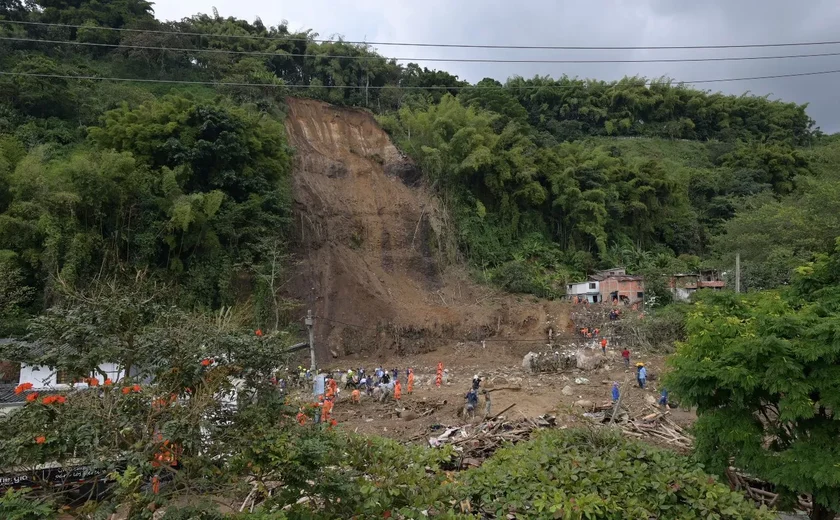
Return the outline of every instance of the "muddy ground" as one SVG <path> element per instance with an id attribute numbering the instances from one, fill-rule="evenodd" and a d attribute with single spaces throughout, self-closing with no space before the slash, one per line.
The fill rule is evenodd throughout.
<path id="1" fill-rule="evenodd" d="M 642 390 L 636 385 L 634 368 L 625 369 L 619 350 L 608 349 L 604 367 L 591 371 L 573 369 L 555 373 L 531 374 L 522 368 L 522 346 L 472 343 L 462 343 L 434 352 L 405 357 L 387 356 L 368 358 L 343 359 L 334 363 L 336 369 L 364 367 L 369 372 L 380 366 L 388 369 L 399 368 L 403 385 L 403 395 L 399 403 L 392 398 L 383 403 L 363 396 L 360 405 L 350 403 L 350 390 L 342 390 L 333 414 L 344 429 L 360 433 L 381 435 L 399 440 L 424 442 L 440 427 L 463 425 L 471 421 L 460 417 L 465 395 L 470 388 L 473 375 L 477 374 L 483 379 L 482 388 L 491 390 L 492 414 L 500 412 L 510 405 L 515 406 L 504 414 L 505 419 L 533 418 L 546 414 L 556 415 L 560 426 L 572 427 L 588 420 L 581 415 L 587 411 L 574 403 L 583 400 L 599 405 L 610 403 L 612 381 L 618 381 L 624 389 L 621 406 L 634 417 L 648 412 L 651 402 L 658 399 L 660 391 L 659 381 L 649 381 L 646 389 Z M 654 379 L 661 373 L 664 363 L 663 355 L 646 355 L 641 353 L 634 357 L 633 362 L 644 362 Z M 682 426 L 688 426 L 694 419 L 693 412 L 675 408 L 670 411 L 671 419 Z M 408 396 L 405 391 L 405 370 L 408 366 L 414 369 L 416 379 L 414 393 Z M 434 383 L 437 362 L 443 362 L 447 372 L 444 384 L 439 389 Z M 473 422 L 478 423 L 484 411 L 484 398 L 479 400 L 478 417 Z M 567 386 L 571 388 L 572 395 L 564 395 L 562 389 Z"/>

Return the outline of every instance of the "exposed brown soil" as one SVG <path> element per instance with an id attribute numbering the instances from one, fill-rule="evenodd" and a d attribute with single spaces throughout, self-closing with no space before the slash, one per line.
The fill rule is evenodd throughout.
<path id="1" fill-rule="evenodd" d="M 297 155 L 293 178 L 296 231 L 295 241 L 296 267 L 288 284 L 290 295 L 303 301 L 316 315 L 317 355 L 321 364 L 333 363 L 332 358 L 353 355 L 407 355 L 427 352 L 465 340 L 546 338 L 549 327 L 555 330 L 567 328 L 567 304 L 501 294 L 486 286 L 476 285 L 462 269 L 444 266 L 439 259 L 446 220 L 435 198 L 419 182 L 420 174 L 416 167 L 401 155 L 370 113 L 361 110 L 336 107 L 316 100 L 290 98 L 286 128 Z"/>
<path id="2" fill-rule="evenodd" d="M 399 404 L 391 397 L 383 403 L 363 397 L 360 405 L 349 403 L 349 390 L 342 391 L 334 410 L 334 416 L 344 429 L 360 433 L 381 435 L 399 440 L 425 441 L 433 432 L 434 425 L 457 426 L 469 422 L 459 416 L 472 376 L 478 373 L 483 379 L 482 387 L 491 390 L 492 414 L 500 412 L 510 405 L 516 405 L 503 415 L 508 419 L 532 418 L 545 414 L 555 415 L 560 425 L 568 427 L 582 426 L 590 422 L 581 416 L 586 410 L 574 405 L 576 401 L 587 400 L 598 406 L 609 402 L 612 381 L 621 382 L 623 390 L 622 408 L 634 417 L 649 413 L 650 400 L 658 399 L 660 387 L 658 381 L 650 381 L 646 389 L 637 388 L 633 369 L 625 370 L 618 351 L 607 351 L 607 366 L 592 371 L 568 370 L 563 372 L 532 375 L 523 371 L 519 362 L 506 347 L 464 345 L 452 349 L 448 348 L 416 356 L 396 357 L 374 362 L 384 368 L 414 368 L 416 375 L 415 391 L 412 395 L 405 394 L 405 376 L 401 375 L 403 394 Z M 641 355 L 635 358 L 645 362 L 652 376 L 660 375 L 665 359 L 660 355 Z M 673 408 L 668 416 L 682 426 L 689 426 L 695 418 L 694 412 Z M 437 362 L 443 362 L 447 369 L 447 381 L 439 388 L 432 383 Z M 364 360 L 345 361 L 345 367 L 363 366 L 370 372 L 376 366 Z M 484 409 L 484 401 L 482 397 L 479 401 L 478 418 L 472 422 L 479 423 Z M 574 390 L 571 396 L 562 395 L 562 389 L 568 385 Z M 397 409 L 405 409 L 411 413 L 398 415 Z M 589 380 L 581 384 L 575 382 L 577 377 Z M 420 415 L 431 408 L 437 408 L 426 416 Z"/>
<path id="3" fill-rule="evenodd" d="M 582 326 L 599 327 L 612 337 L 606 367 L 590 372 L 571 370 L 564 373 L 529 375 L 520 368 L 524 353 L 546 349 L 549 328 L 554 331 L 555 350 L 579 347 L 582 340 L 573 334 L 570 304 L 502 293 L 473 281 L 461 267 L 446 265 L 440 258 L 446 232 L 445 215 L 434 196 L 421 183 L 419 170 L 397 150 L 369 112 L 337 107 L 314 100 L 290 98 L 286 128 L 297 155 L 293 178 L 296 228 L 295 251 L 296 267 L 288 284 L 290 295 L 302 300 L 316 315 L 316 342 L 319 365 L 326 368 L 400 368 L 413 367 L 418 376 L 414 395 L 404 395 L 401 403 L 366 400 L 352 406 L 345 395 L 335 407 L 335 416 L 346 429 L 403 439 L 422 438 L 433 425 L 464 424 L 458 414 L 474 373 L 480 373 L 494 391 L 491 395 L 496 413 L 511 404 L 517 404 L 506 416 L 513 417 L 557 414 L 559 423 L 571 426 L 584 420 L 574 402 L 583 399 L 599 404 L 610 399 L 611 381 L 628 381 L 623 407 L 634 413 L 643 413 L 652 398 L 658 397 L 655 381 L 647 391 L 635 387 L 633 370 L 625 370 L 619 354 L 620 339 L 611 334 L 605 315 L 576 309 L 574 318 Z M 438 361 L 447 366 L 449 382 L 439 389 L 429 384 Z M 664 358 L 633 352 L 634 361 L 645 360 L 652 375 L 661 370 Z M 408 420 L 396 414 L 397 407 L 421 415 L 433 403 L 446 402 L 431 413 Z M 694 416 L 674 409 L 672 418 L 686 425 Z M 567 384 L 573 388 L 571 397 L 560 392 Z M 588 382 L 575 384 L 575 377 L 586 377 Z"/>

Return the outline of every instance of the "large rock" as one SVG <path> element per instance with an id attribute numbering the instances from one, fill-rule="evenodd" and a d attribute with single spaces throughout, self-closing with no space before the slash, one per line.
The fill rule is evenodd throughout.
<path id="1" fill-rule="evenodd" d="M 594 405 L 592 401 L 582 399 L 577 401 L 574 404 L 579 407 L 585 410 L 590 411 L 594 408 Z"/>
<path id="2" fill-rule="evenodd" d="M 595 351 L 595 349 L 579 349 L 575 354 L 577 366 L 578 369 L 589 371 L 597 369 L 605 364 L 606 358 Z"/>
<path id="3" fill-rule="evenodd" d="M 564 386 L 561 392 L 562 394 L 566 396 L 570 396 L 573 395 L 573 390 L 571 386 L 567 385 L 565 386 Z"/>

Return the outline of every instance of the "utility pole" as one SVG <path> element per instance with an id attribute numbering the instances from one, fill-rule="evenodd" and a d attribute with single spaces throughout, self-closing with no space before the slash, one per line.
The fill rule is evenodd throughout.
<path id="1" fill-rule="evenodd" d="M 308 310 L 306 319 L 305 320 L 305 325 L 307 326 L 309 335 L 309 346 L 311 362 L 311 366 L 310 368 L 314 378 L 316 375 L 316 361 L 314 339 L 314 319 L 311 310 Z"/>
<path id="2" fill-rule="evenodd" d="M 740 252 L 736 252 L 735 276 L 735 292 L 740 294 Z"/>

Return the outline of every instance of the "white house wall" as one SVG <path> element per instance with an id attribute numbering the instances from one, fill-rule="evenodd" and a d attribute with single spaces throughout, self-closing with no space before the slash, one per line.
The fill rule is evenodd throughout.
<path id="1" fill-rule="evenodd" d="M 34 388 L 54 388 L 61 389 L 70 387 L 70 385 L 57 383 L 57 374 L 56 370 L 46 367 L 21 364 L 19 384 L 28 382 L 33 384 Z M 100 367 L 101 371 L 106 373 L 108 378 L 115 382 L 119 381 L 123 376 L 123 372 L 117 364 L 111 363 L 103 363 Z M 88 383 L 77 383 L 75 387 L 86 387 Z M 97 372 L 98 373 L 90 375 L 99 378 L 103 383 L 101 374 Z"/>
<path id="2" fill-rule="evenodd" d="M 567 295 L 579 295 L 599 293 L 599 282 L 582 282 L 580 283 L 570 284 L 567 288 Z M 594 284 L 594 288 L 590 288 L 590 284 Z"/>
<path id="3" fill-rule="evenodd" d="M 681 288 L 674 288 L 672 290 L 675 301 L 689 301 L 692 295 L 695 291 L 695 289 Z"/>

